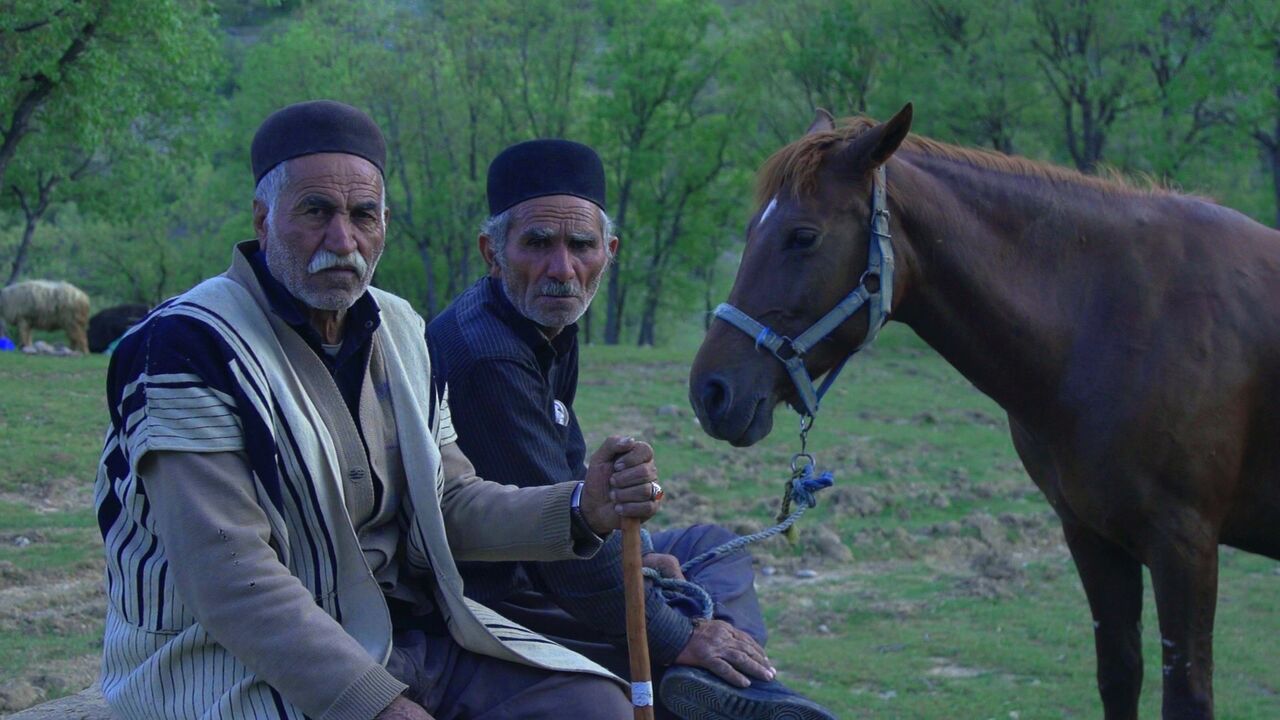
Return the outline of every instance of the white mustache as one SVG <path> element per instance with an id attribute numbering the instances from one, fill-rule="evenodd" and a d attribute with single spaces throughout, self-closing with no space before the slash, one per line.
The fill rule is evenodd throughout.
<path id="1" fill-rule="evenodd" d="M 539 289 L 541 294 L 545 296 L 564 297 L 574 297 L 579 298 L 583 297 L 583 291 L 580 285 L 576 281 L 572 281 L 565 283 L 549 280 L 544 282 Z"/>
<path id="2" fill-rule="evenodd" d="M 352 269 L 363 278 L 368 268 L 368 264 L 361 254 L 357 251 L 341 256 L 322 248 L 317 251 L 310 260 L 307 271 L 310 275 L 333 268 L 342 268 Z"/>

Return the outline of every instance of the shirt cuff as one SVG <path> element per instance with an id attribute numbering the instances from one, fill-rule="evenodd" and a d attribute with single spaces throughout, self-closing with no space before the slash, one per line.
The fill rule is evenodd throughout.
<path id="1" fill-rule="evenodd" d="M 652 662 L 661 667 L 669 666 L 673 663 L 688 643 L 693 633 L 693 624 L 691 620 L 673 608 L 666 604 L 660 592 L 650 594 L 650 599 L 655 594 L 660 602 L 650 605 L 653 601 L 648 598 L 646 619 L 650 653 Z"/>
<path id="2" fill-rule="evenodd" d="M 581 556 L 593 555 L 603 543 L 607 536 L 601 536 L 594 531 L 586 520 L 581 508 L 581 497 L 584 487 L 584 481 L 576 481 L 571 498 L 571 535 L 575 554 Z"/>
<path id="3" fill-rule="evenodd" d="M 346 688 L 330 706 L 319 716 L 318 720 L 368 720 L 375 717 L 409 686 L 397 679 L 381 665 L 374 665 Z"/>

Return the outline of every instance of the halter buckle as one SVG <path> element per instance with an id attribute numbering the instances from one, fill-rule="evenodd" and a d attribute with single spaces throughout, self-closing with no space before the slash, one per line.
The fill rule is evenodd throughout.
<path id="1" fill-rule="evenodd" d="M 757 351 L 764 350 L 769 352 L 780 361 L 784 363 L 800 355 L 795 349 L 793 340 L 787 336 L 773 334 L 771 330 L 766 329 L 761 335 L 764 335 L 766 331 L 778 338 L 779 343 L 777 349 L 775 350 L 763 345 L 761 341 L 761 337 L 758 336 L 755 343 Z"/>

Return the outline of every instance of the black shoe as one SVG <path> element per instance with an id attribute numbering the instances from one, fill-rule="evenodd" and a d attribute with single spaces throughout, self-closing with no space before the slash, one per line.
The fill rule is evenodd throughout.
<path id="1" fill-rule="evenodd" d="M 709 671 L 689 666 L 673 666 L 665 674 L 660 685 L 660 698 L 666 707 L 685 720 L 837 720 L 836 716 L 819 705 L 795 693 L 779 682 L 754 680 L 749 688 L 739 688 L 729 684 Z"/>

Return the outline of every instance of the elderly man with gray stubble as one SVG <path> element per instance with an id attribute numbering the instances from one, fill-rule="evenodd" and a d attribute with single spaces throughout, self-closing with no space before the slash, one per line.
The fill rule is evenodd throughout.
<path id="1" fill-rule="evenodd" d="M 606 213 L 606 177 L 602 160 L 592 148 L 570 140 L 544 138 L 517 143 L 499 153 L 490 164 L 487 187 L 489 214 L 476 241 L 489 272 L 430 323 L 428 331 L 436 387 L 475 401 L 456 408 L 453 418 L 461 447 L 483 475 L 528 487 L 573 486 L 588 474 L 586 445 L 574 407 L 578 382 L 578 321 L 588 309 L 620 244 Z M 645 604 L 652 672 L 659 689 L 655 710 L 659 720 L 675 716 L 693 720 L 835 720 L 829 711 L 780 683 L 764 648 L 767 633 L 755 592 L 751 557 L 745 553 L 718 554 L 693 564 L 692 560 L 737 537 L 720 525 L 702 524 L 652 533 L 643 563 L 663 575 L 696 583 L 705 590 L 710 606 L 649 586 Z M 586 562 L 465 563 L 462 567 L 467 595 L 622 674 L 628 670 L 622 573 L 617 548 L 609 547 Z"/>
<path id="2" fill-rule="evenodd" d="M 108 600 L 101 687 L 114 713 L 145 718 L 624 718 L 631 714 L 623 684 L 602 667 L 464 597 L 456 560 L 566 560 L 593 555 L 624 516 L 649 517 L 656 511 L 652 449 L 630 438 L 610 438 L 593 456 L 581 484 L 521 489 L 480 479 L 457 445 L 447 398 L 419 380 L 431 373 L 423 321 L 403 299 L 370 287 L 387 231 L 383 138 L 368 115 L 338 102 L 317 101 L 288 106 L 267 118 L 253 140 L 255 240 L 236 245 L 228 271 L 161 305 L 119 343 L 108 371 L 110 421 L 94 494 L 106 548 Z"/>

